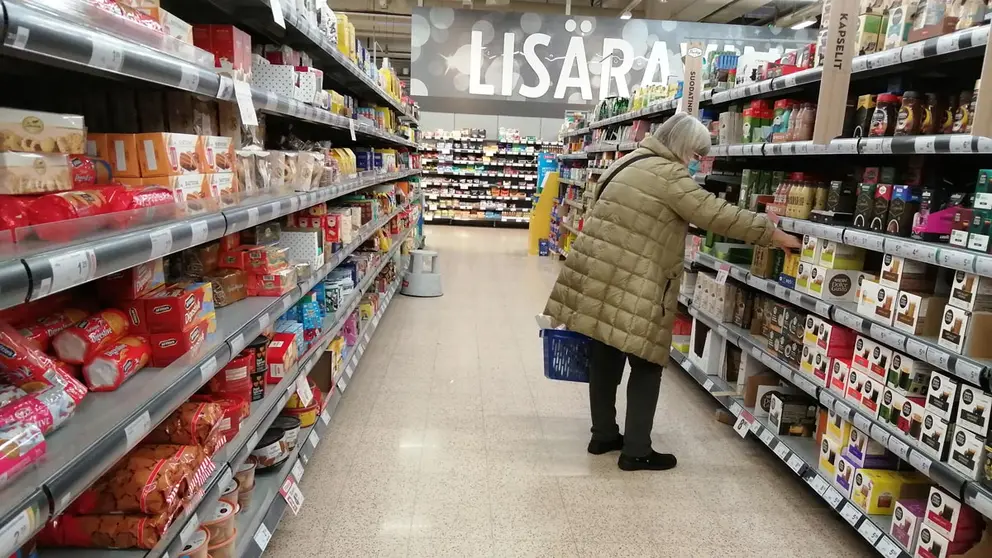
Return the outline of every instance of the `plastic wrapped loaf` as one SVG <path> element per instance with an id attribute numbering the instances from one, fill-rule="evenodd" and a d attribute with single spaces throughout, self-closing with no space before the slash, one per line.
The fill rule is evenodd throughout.
<path id="1" fill-rule="evenodd" d="M 88 388 L 93 391 L 112 391 L 118 389 L 121 384 L 148 364 L 151 356 L 151 345 L 148 336 L 130 336 L 122 338 L 114 344 L 91 358 L 81 369 Z"/>
<path id="2" fill-rule="evenodd" d="M 223 410 L 220 405 L 213 403 L 205 403 L 187 402 L 182 405 L 167 418 L 147 436 L 144 442 L 151 444 L 167 444 L 206 445 L 214 431 L 218 428 L 224 415 Z"/>
<path id="3" fill-rule="evenodd" d="M 48 523 L 39 535 L 39 544 L 43 546 L 118 549 L 127 549 L 131 548 L 152 549 L 159 541 L 168 528 L 172 518 L 165 513 L 157 516 L 108 514 L 79 516 L 65 514 Z"/>
<path id="4" fill-rule="evenodd" d="M 66 363 L 79 365 L 88 361 L 105 349 L 111 346 L 128 333 L 129 319 L 123 311 L 116 309 L 106 309 L 92 315 L 59 333 L 52 341 L 53 349 L 58 357 Z"/>

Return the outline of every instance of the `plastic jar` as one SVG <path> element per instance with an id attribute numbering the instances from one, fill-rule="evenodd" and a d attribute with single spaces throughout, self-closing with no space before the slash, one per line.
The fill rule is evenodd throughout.
<path id="1" fill-rule="evenodd" d="M 924 113 L 923 100 L 921 94 L 915 91 L 906 91 L 902 98 L 901 106 L 897 115 L 896 124 L 894 135 L 919 135 L 922 127 L 922 122 L 924 118 Z"/>
<path id="2" fill-rule="evenodd" d="M 208 542 L 210 538 L 206 529 L 200 526 L 193 534 L 183 548 L 179 555 L 179 558 L 208 558 Z"/>
<path id="3" fill-rule="evenodd" d="M 935 134 L 939 132 L 940 116 L 940 103 L 938 95 L 933 93 L 927 93 L 919 134 Z"/>
<path id="4" fill-rule="evenodd" d="M 301 420 L 294 416 L 289 416 L 281 415 L 274 420 L 270 430 L 277 430 L 283 432 L 283 440 L 290 452 L 297 446 L 299 432 L 301 427 Z"/>
<path id="5" fill-rule="evenodd" d="M 276 428 L 270 428 L 255 447 L 251 454 L 256 459 L 257 465 L 257 471 L 265 470 L 276 466 L 283 462 L 289 455 L 289 450 L 284 440 L 284 431 Z"/>
<path id="6" fill-rule="evenodd" d="M 205 528 L 209 534 L 209 541 L 223 541 L 228 539 L 234 535 L 236 524 L 236 516 L 238 509 L 238 504 L 222 500 L 213 507 L 202 520 L 202 528 Z"/>
<path id="7" fill-rule="evenodd" d="M 894 134 L 897 118 L 898 106 L 900 102 L 900 96 L 890 93 L 878 94 L 875 110 L 872 116 L 869 132 L 869 137 L 876 137 L 891 136 Z"/>
<path id="8" fill-rule="evenodd" d="M 968 133 L 971 127 L 971 113 L 972 91 L 963 91 L 960 95 L 957 107 L 954 113 L 954 119 L 952 129 L 952 133 Z"/>

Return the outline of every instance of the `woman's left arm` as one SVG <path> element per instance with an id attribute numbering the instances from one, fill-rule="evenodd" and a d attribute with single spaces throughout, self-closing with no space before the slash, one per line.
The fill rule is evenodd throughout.
<path id="1" fill-rule="evenodd" d="M 673 180 L 668 183 L 668 194 L 662 200 L 682 218 L 705 230 L 721 235 L 763 246 L 772 246 L 776 227 L 765 215 L 737 207 L 703 189 L 693 180 L 687 176 Z"/>

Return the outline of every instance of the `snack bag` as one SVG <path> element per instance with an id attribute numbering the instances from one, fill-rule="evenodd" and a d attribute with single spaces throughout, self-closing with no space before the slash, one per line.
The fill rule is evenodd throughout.
<path id="1" fill-rule="evenodd" d="M 88 313 L 84 310 L 76 308 L 67 308 L 53 314 L 43 317 L 28 325 L 22 327 L 18 330 L 23 336 L 34 343 L 36 347 L 46 352 L 49 348 L 52 338 L 64 330 L 85 318 Z"/>
<path id="2" fill-rule="evenodd" d="M 56 386 L 51 386 L 43 390 L 15 400 L 0 408 L 0 428 L 21 424 L 31 424 L 36 426 L 45 434 L 52 432 L 64 423 L 73 413 L 76 407 L 76 401 L 62 389 Z"/>
<path id="3" fill-rule="evenodd" d="M 123 382 L 146 366 L 151 358 L 151 345 L 148 336 L 128 336 L 120 339 L 117 343 L 94 356 L 82 367 L 82 373 L 88 388 L 93 391 L 112 391 L 118 389 Z"/>
<path id="4" fill-rule="evenodd" d="M 0 488 L 5 485 L 43 456 L 46 451 L 46 442 L 39 427 L 33 424 L 10 424 L 5 426 L 0 426 Z"/>
<path id="5" fill-rule="evenodd" d="M 83 364 L 127 334 L 130 322 L 126 314 L 118 309 L 106 309 L 92 315 L 59 333 L 52 341 L 53 348 L 57 356 L 66 363 L 77 365 Z"/>
<path id="6" fill-rule="evenodd" d="M 52 386 L 58 386 L 78 404 L 88 391 L 72 374 L 66 365 L 53 359 L 36 348 L 25 338 L 13 328 L 4 322 L 0 322 L 0 378 L 7 382 L 29 393 L 40 391 Z"/>

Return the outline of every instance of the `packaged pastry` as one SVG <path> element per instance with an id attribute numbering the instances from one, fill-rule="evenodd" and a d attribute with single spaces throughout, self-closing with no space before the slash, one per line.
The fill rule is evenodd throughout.
<path id="1" fill-rule="evenodd" d="M 235 152 L 234 170 L 236 175 L 239 187 L 239 191 L 250 194 L 259 190 L 260 188 L 256 182 L 255 174 L 256 170 L 255 156 L 253 151 L 239 150 Z"/>
<path id="2" fill-rule="evenodd" d="M 254 158 L 255 162 L 255 178 L 257 187 L 261 190 L 267 190 L 275 187 L 272 181 L 272 166 L 269 157 L 269 152 L 257 152 Z"/>
<path id="3" fill-rule="evenodd" d="M 49 224 L 65 221 L 81 219 L 106 214 L 109 210 L 109 204 L 104 189 L 93 189 L 45 194 L 32 201 L 28 206 L 28 214 L 31 224 L 35 226 L 35 232 L 43 241 L 62 242 L 72 240 L 99 229 L 103 225 L 91 219 L 56 225 Z"/>
<path id="4" fill-rule="evenodd" d="M 250 402 L 244 399 L 222 398 L 212 394 L 198 394 L 191 397 L 191 401 L 207 401 L 220 405 L 224 413 L 217 430 L 218 435 L 223 437 L 224 443 L 231 440 L 239 434 L 241 421 L 250 414 Z"/>
<path id="5" fill-rule="evenodd" d="M 52 341 L 52 347 L 58 358 L 67 363 L 77 365 L 83 364 L 127 334 L 130 322 L 126 314 L 121 310 L 110 308 L 93 314 L 56 335 Z"/>
<path id="6" fill-rule="evenodd" d="M 149 459 L 159 459 L 170 458 L 179 462 L 186 468 L 189 478 L 190 489 L 194 490 L 204 485 L 216 467 L 203 447 L 194 445 L 164 444 L 150 444 L 139 446 L 129 453 L 129 457 Z M 123 463 L 119 463 L 116 469 Z"/>
<path id="7" fill-rule="evenodd" d="M 140 188 L 116 187 L 105 188 L 108 192 L 109 218 L 111 227 L 123 229 L 141 223 L 154 220 L 161 221 L 175 217 L 177 213 L 175 205 L 175 193 L 168 188 L 160 186 L 145 186 Z"/>
<path id="8" fill-rule="evenodd" d="M 139 299 L 144 305 L 144 309 L 147 331 L 153 333 L 161 333 L 182 331 L 200 318 L 200 311 L 203 307 L 205 300 L 212 300 L 211 284 L 204 282 L 183 284 L 179 283 L 163 287 Z"/>
<path id="9" fill-rule="evenodd" d="M 276 189 L 282 189 L 286 184 L 286 178 L 288 174 L 288 170 L 285 152 L 277 151 L 270 151 L 266 159 L 268 163 L 269 177 L 269 187 Z"/>
<path id="10" fill-rule="evenodd" d="M 220 269 L 209 274 L 204 279 L 211 282 L 213 292 L 214 302 L 217 307 L 223 307 L 243 299 L 247 297 L 247 287 L 250 275 L 246 272 L 238 269 Z"/>
<path id="11" fill-rule="evenodd" d="M 141 176 L 141 172 L 138 157 L 138 144 L 135 134 L 113 133 L 115 134 L 90 134 L 87 140 L 87 154 L 92 157 L 96 157 L 109 163 L 113 177 L 118 179 L 125 178 L 136 178 Z M 103 185 L 109 182 L 98 182 Z"/>
<path id="12" fill-rule="evenodd" d="M 248 288 L 248 296 L 280 296 L 291 290 L 296 284 L 296 278 L 294 268 L 288 267 L 281 270 L 268 274 L 261 275 L 257 274 L 250 274 Z"/>
<path id="13" fill-rule="evenodd" d="M 159 23 L 162 27 L 165 35 L 187 44 L 193 45 L 193 34 L 191 25 L 160 7 L 139 9 L 139 11 L 147 15 Z"/>
<path id="14" fill-rule="evenodd" d="M 307 152 L 299 152 L 297 155 L 297 162 L 296 175 L 294 183 L 294 188 L 298 191 L 311 189 L 313 187 L 313 180 L 314 168 L 316 164 L 316 157 L 313 153 Z"/>
<path id="15" fill-rule="evenodd" d="M 183 273 L 191 278 L 199 280 L 215 272 L 218 268 L 220 253 L 220 242 L 211 242 L 209 243 L 193 247 L 182 252 L 183 269 Z M 216 288 L 214 288 L 214 292 L 215 302 L 217 299 Z"/>
<path id="16" fill-rule="evenodd" d="M 4 427 L 18 424 L 32 424 L 36 426 L 45 434 L 52 432 L 63 424 L 73 413 L 76 407 L 76 402 L 64 391 L 58 387 L 52 386 L 39 391 L 29 394 L 0 407 L 0 427 Z"/>
<path id="17" fill-rule="evenodd" d="M 14 423 L 0 426 L 0 487 L 2 487 L 44 456 L 46 451 L 46 442 L 39 426 L 29 423 Z"/>
<path id="18" fill-rule="evenodd" d="M 200 137 L 192 134 L 164 133 L 137 134 L 136 139 L 138 146 L 138 158 L 142 177 L 159 177 L 185 174 L 204 173 L 205 166 L 200 160 L 199 153 Z"/>
<path id="19" fill-rule="evenodd" d="M 10 194 L 14 195 L 33 194 L 71 190 L 73 186 L 68 156 L 60 154 L 8 153 L 0 152 L 0 194 Z"/>
<path id="20" fill-rule="evenodd" d="M 28 393 L 20 388 L 15 386 L 0 384 L 0 408 L 7 404 L 20 398 L 28 395 Z"/>
<path id="21" fill-rule="evenodd" d="M 18 229 L 30 226 L 30 219 L 28 209 L 30 200 L 16 197 L 7 197 L 0 205 L 0 231 L 6 231 L 2 238 L 11 242 L 17 242 L 20 235 Z"/>
<path id="22" fill-rule="evenodd" d="M 43 351 L 49 350 L 52 338 L 65 329 L 84 319 L 90 313 L 82 309 L 76 308 L 67 308 L 36 320 L 19 328 L 19 333 L 34 344 L 34 346 Z"/>
<path id="23" fill-rule="evenodd" d="M 283 176 L 283 184 L 286 189 L 299 189 L 298 178 L 299 156 L 298 152 L 285 152 L 285 172 Z"/>
<path id="24" fill-rule="evenodd" d="M 47 523 L 39 534 L 39 543 L 44 546 L 113 549 L 123 549 L 136 548 L 150 550 L 158 543 L 170 525 L 171 518 L 167 513 L 154 516 L 112 514 L 96 515 L 76 515 L 64 514 Z"/>
<path id="25" fill-rule="evenodd" d="M 200 157 L 203 162 L 203 172 L 229 172 L 233 170 L 235 161 L 233 141 L 230 137 L 216 136 L 203 136 L 200 143 L 201 147 Z"/>
<path id="26" fill-rule="evenodd" d="M 115 344 L 99 353 L 88 361 L 82 368 L 82 373 L 88 388 L 92 391 L 112 391 L 117 389 L 122 383 L 142 369 L 149 363 L 151 355 L 151 346 L 148 336 L 124 336 Z"/>
<path id="27" fill-rule="evenodd" d="M 182 503 L 182 498 L 188 490 L 189 474 L 187 466 L 180 460 L 171 455 L 163 457 L 136 452 L 127 456 L 109 473 L 105 475 L 73 501 L 67 513 L 75 515 L 89 515 L 107 513 L 138 513 L 152 515 L 174 513 Z"/>
<path id="28" fill-rule="evenodd" d="M 217 428 L 223 416 L 223 410 L 219 404 L 205 402 L 188 402 L 183 404 L 167 418 L 145 438 L 144 443 L 151 444 L 170 444 L 201 445 L 205 443 L 215 428 Z"/>
<path id="29" fill-rule="evenodd" d="M 288 249 L 283 247 L 275 246 L 256 246 L 251 248 L 248 253 L 250 271 L 254 274 L 272 273 L 286 268 L 288 264 Z"/>
<path id="30" fill-rule="evenodd" d="M 7 108 L 0 108 L 0 151 L 39 153 L 85 154 L 86 134 L 83 117 L 78 115 L 50 113 L 38 111 L 29 111 Z"/>
<path id="31" fill-rule="evenodd" d="M 0 376 L 5 381 L 29 393 L 40 391 L 50 386 L 55 386 L 63 390 L 77 403 L 81 401 L 87 392 L 85 386 L 73 377 L 65 365 L 56 361 L 36 348 L 18 332 L 4 322 L 0 322 Z"/>
<path id="32" fill-rule="evenodd" d="M 202 521 L 201 525 L 208 531 L 210 540 L 215 541 L 223 541 L 233 537 L 235 532 L 236 516 L 238 504 L 222 500 L 213 505 L 201 519 Z"/>
<path id="33" fill-rule="evenodd" d="M 233 205 L 239 201 L 236 196 L 239 187 L 233 172 L 216 172 L 204 174 L 204 196 L 207 197 L 220 200 L 223 206 Z"/>
<path id="34" fill-rule="evenodd" d="M 208 549 L 209 535 L 206 529 L 200 526 L 193 534 L 180 551 L 179 558 L 209 558 Z"/>

